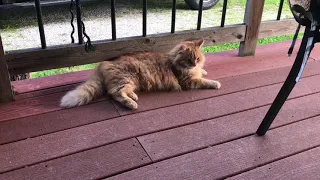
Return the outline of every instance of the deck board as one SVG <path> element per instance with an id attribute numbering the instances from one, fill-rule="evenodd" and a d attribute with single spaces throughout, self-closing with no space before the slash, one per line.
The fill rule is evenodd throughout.
<path id="1" fill-rule="evenodd" d="M 37 115 L 50 112 L 61 110 L 64 109 L 59 106 L 61 98 L 65 95 L 66 92 L 58 92 L 60 93 L 55 93 L 43 96 L 37 96 L 30 98 L 23 99 L 18 101 L 6 103 L 7 104 L 0 104 L 0 118 L 1 116 L 0 122 L 29 116 Z M 107 95 L 102 97 L 94 101 L 95 102 L 107 100 L 108 99 Z"/>
<path id="2" fill-rule="evenodd" d="M 106 131 L 94 129 L 103 127 L 101 122 L 99 126 L 90 125 L 41 136 L 0 146 L 0 160 L 0 173 L 8 170 L 28 165 L 77 152 L 112 142 L 113 141 L 122 140 L 121 134 L 127 135 L 126 129 L 110 135 L 108 130 L 112 126 L 105 126 Z M 279 89 L 281 84 L 277 84 L 264 87 L 258 88 L 203 100 L 146 112 L 132 115 L 133 116 L 121 117 L 121 119 L 139 119 L 144 124 L 148 125 L 146 133 L 150 133 L 156 129 L 161 131 L 160 127 L 170 128 L 174 128 L 175 126 L 198 122 L 204 120 L 216 117 L 224 116 L 259 106 L 267 105 L 272 102 Z M 297 87 L 290 96 L 290 98 L 307 95 L 311 93 L 319 92 L 320 86 L 316 81 L 320 75 L 305 78 L 299 83 Z M 138 136 L 138 130 L 141 129 L 140 124 L 136 121 L 132 121 L 131 128 Z M 50 153 L 43 154 L 39 152 L 45 152 L 50 150 Z M 143 121 L 147 121 L 153 124 L 147 124 Z M 159 122 L 163 126 L 156 126 Z M 21 160 L 21 155 L 26 156 Z M 310 85 L 314 88 L 309 88 Z"/>
<path id="3" fill-rule="evenodd" d="M 83 125 L 119 116 L 113 106 L 107 101 L 105 102 L 99 102 L 81 107 L 58 111 L 55 108 L 59 109 L 56 104 L 52 105 L 54 111 L 52 113 L 50 110 L 31 114 L 31 116 L 14 119 L 17 115 L 7 117 L 12 119 L 11 121 L 0 122 L 0 144 L 32 137 Z M 174 93 L 154 93 L 142 94 L 139 101 L 140 111 L 144 111 L 144 107 L 155 108 L 166 106 L 170 106 L 181 103 L 191 101 L 224 95 L 236 92 L 279 83 L 284 80 L 290 68 L 288 66 L 283 68 L 275 69 L 261 72 L 242 75 L 233 77 L 225 78 L 221 80 L 224 85 L 222 90 L 215 91 L 213 90 L 203 90 Z M 307 67 L 303 77 L 315 76 L 320 73 L 317 69 L 320 69 L 320 61 L 310 62 L 311 65 Z M 123 108 L 117 104 L 115 104 L 120 113 L 123 115 L 132 113 L 127 109 Z M 13 111 L 10 107 L 16 108 L 15 104 L 10 105 L 8 107 L 4 112 L 9 111 Z M 20 112 L 25 111 L 30 114 L 33 107 L 24 110 L 19 108 Z M 22 103 L 19 102 L 29 102 L 31 98 L 16 102 L 28 106 L 30 105 Z M 45 96 L 41 96 L 41 98 L 46 98 L 51 95 L 47 95 Z M 2 120 L 6 120 L 7 115 L 3 116 Z M 55 103 L 59 100 L 60 99 L 55 99 Z M 64 93 L 64 92 L 57 96 L 59 97 Z M 31 94 L 38 91 L 30 92 Z M 65 89 L 59 89 L 62 91 Z M 313 87 L 316 89 L 317 86 Z"/>
<path id="4" fill-rule="evenodd" d="M 125 179 L 211 179 L 229 177 L 236 179 L 253 179 L 257 174 L 264 180 L 270 167 L 273 174 L 272 178 L 283 177 L 289 179 L 302 177 L 313 179 L 317 174 L 318 162 L 309 152 L 319 153 L 320 113 L 320 85 L 318 81 L 320 77 L 320 46 L 315 47 L 302 78 L 294 90 L 265 137 L 258 137 L 253 134 L 279 90 L 291 67 L 294 57 L 285 57 L 290 42 L 259 46 L 255 57 L 238 58 L 235 50 L 207 55 L 206 69 L 209 73 L 208 78 L 217 79 L 222 82 L 221 90 L 201 90 L 176 93 L 139 93 L 139 109 L 133 112 L 118 105 L 108 97 L 104 97 L 84 106 L 67 109 L 59 109 L 58 104 L 62 95 L 87 78 L 92 71 L 87 71 L 17 82 L 12 83 L 18 93 L 15 102 L 0 105 L 0 179 L 95 179 L 100 178 Z M 295 174 L 283 173 L 286 166 L 294 169 Z M 304 164 L 310 169 L 302 168 Z M 309 177 L 306 173 L 314 173 Z M 304 163 L 294 163 L 300 160 Z"/>
<path id="5" fill-rule="evenodd" d="M 4 104 L 0 104 L 0 118 L 1 116 L 0 122 L 12 119 L 34 115 L 43 113 L 48 112 L 56 111 L 61 109 L 58 105 L 60 100 L 63 95 L 62 93 L 56 93 L 45 96 L 35 97 L 34 97 L 17 101 Z"/>
<path id="6" fill-rule="evenodd" d="M 151 162 L 149 158 L 144 151 L 136 139 L 131 139 L 127 140 L 105 146 L 100 147 L 83 152 L 41 163 L 17 170 L 2 174 L 0 174 L 0 179 L 6 180 L 13 179 L 55 179 L 59 180 L 64 179 L 94 179 L 106 177 L 120 172 L 147 164 Z"/>
<path id="7" fill-rule="evenodd" d="M 31 116 L 0 122 L 0 144 L 16 141 L 37 136 L 67 129 L 76 127 L 117 117 L 119 116 L 119 114 L 114 107 L 110 101 L 102 101 L 79 107 L 67 109 Z"/>
<path id="8" fill-rule="evenodd" d="M 70 84 L 54 87 L 43 89 L 33 91 L 17 94 L 15 95 L 14 99 L 17 101 L 28 98 L 30 98 L 38 96 L 43 96 L 55 93 L 64 92 L 68 91 L 73 89 L 81 83 L 73 83 L 75 84 Z"/>
<path id="9" fill-rule="evenodd" d="M 109 178 L 111 180 L 121 179 L 122 180 L 128 179 L 132 180 L 145 179 L 172 179 L 197 179 L 199 176 L 202 179 L 213 179 L 224 178 L 241 173 L 255 167 L 259 166 L 287 157 L 315 147 L 320 146 L 320 123 L 319 125 L 320 116 L 314 118 L 292 124 L 284 127 L 271 130 L 266 137 L 261 137 L 251 136 L 243 138 L 219 145 L 207 148 L 194 152 L 186 154 L 149 165 Z"/>
<path id="10" fill-rule="evenodd" d="M 293 180 L 310 179 L 310 180 L 315 179 L 319 179 L 320 175 L 319 167 L 320 165 L 319 157 L 320 155 L 320 147 L 318 147 L 308 151 L 277 161 L 244 173 L 227 179 L 232 180 L 257 180 L 255 179 L 264 180 L 289 179 Z"/>
<path id="11" fill-rule="evenodd" d="M 62 74 L 53 76 L 50 76 L 42 78 L 30 79 L 22 81 L 16 81 L 12 83 L 15 92 L 18 94 L 40 90 L 54 87 L 61 86 L 68 84 L 72 84 L 81 82 L 88 78 L 93 72 L 92 70 L 88 70 L 84 71 L 80 71 L 71 73 Z"/>
<path id="12" fill-rule="evenodd" d="M 157 161 L 193 151 L 203 148 L 216 145 L 225 142 L 254 134 L 256 130 L 267 111 L 270 106 L 265 106 L 263 107 L 254 109 L 214 119 L 172 129 L 142 136 L 137 138 L 140 142 L 153 161 Z M 281 126 L 311 117 L 320 115 L 320 93 L 318 93 L 287 101 L 275 120 L 272 128 Z M 303 105 L 310 103 L 310 106 L 305 106 Z"/>
<path id="13" fill-rule="evenodd" d="M 253 73 L 231 77 L 225 78 L 219 80 L 222 85 L 221 89 L 217 90 L 196 90 L 180 92 L 173 92 L 141 93 L 139 94 L 138 109 L 133 112 L 124 107 L 118 103 L 113 101 L 116 107 L 121 115 L 126 115 L 158 108 L 181 104 L 188 102 L 207 98 L 229 94 L 235 92 L 251 89 L 283 82 L 290 71 L 290 67 L 281 68 L 257 73 Z M 303 75 L 303 77 L 306 77 L 319 74 L 320 64 L 318 60 L 313 62 L 309 62 L 310 66 L 307 66 L 306 71 Z M 208 74 L 208 78 L 211 78 L 212 75 Z"/>

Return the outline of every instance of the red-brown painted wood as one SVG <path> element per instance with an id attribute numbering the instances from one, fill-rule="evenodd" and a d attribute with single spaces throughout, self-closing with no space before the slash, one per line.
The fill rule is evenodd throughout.
<path id="1" fill-rule="evenodd" d="M 0 122 L 2 121 L 24 117 L 47 112 L 55 111 L 61 109 L 59 106 L 59 102 L 61 98 L 63 95 L 63 93 L 54 93 L 56 94 L 52 94 L 45 96 L 39 97 L 35 97 L 18 101 L 8 103 L 4 104 L 0 104 Z"/>
<path id="2" fill-rule="evenodd" d="M 221 116 L 259 106 L 265 105 L 271 103 L 281 85 L 277 84 L 269 86 L 240 92 L 194 102 L 160 109 L 109 120 L 98 123 L 50 134 L 0 146 L 0 152 L 5 152 L 0 154 L 0 172 L 35 163 L 81 151 L 85 149 L 121 140 L 146 133 L 150 133 L 168 128 L 172 128 L 176 126 Z M 298 84 L 296 89 L 291 94 L 291 98 L 317 92 L 320 86 L 316 81 L 320 76 L 313 76 L 305 79 Z M 44 154 L 39 152 L 51 152 Z M 41 144 L 45 142 L 45 147 Z"/>
<path id="3" fill-rule="evenodd" d="M 93 72 L 93 70 L 84 70 L 86 71 L 81 71 L 51 76 L 44 77 L 40 78 L 30 79 L 19 81 L 12 82 L 12 84 L 16 93 L 19 94 L 27 92 L 33 91 L 50 88 L 64 85 L 78 83 L 83 81 L 87 79 Z"/>
<path id="4" fill-rule="evenodd" d="M 60 93 L 55 93 L 43 96 L 39 96 L 20 100 L 17 101 L 4 104 L 0 104 L 0 122 L 12 119 L 15 119 L 29 116 L 41 114 L 55 111 L 63 109 L 59 106 L 61 98 L 65 95 L 66 92 L 58 92 Z M 108 99 L 107 95 L 102 97 L 92 102 L 102 101 Z"/>
<path id="5" fill-rule="evenodd" d="M 145 179 L 197 179 L 201 176 L 201 179 L 215 179 L 222 178 L 241 173 L 242 172 L 271 162 L 309 149 L 320 145 L 320 122 L 319 124 L 320 116 L 269 131 L 266 137 L 251 136 L 243 138 L 219 145 L 207 148 L 166 160 L 121 174 L 108 179 L 113 180 L 119 179 L 124 180 L 128 179 L 132 180 Z"/>
<path id="6" fill-rule="evenodd" d="M 94 122 L 109 118 L 115 116 L 114 108 L 108 103 L 101 102 L 101 103 L 68 110 L 50 112 L 34 116 L 16 119 L 15 120 L 2 123 L 0 127 L 0 144 L 48 133 Z M 245 75 L 227 78 L 226 78 L 221 81 L 225 82 L 224 91 L 212 91 L 210 90 L 192 91 L 180 93 L 158 93 L 150 93 L 151 98 L 157 98 L 159 102 L 165 102 L 168 104 L 175 104 L 179 98 L 192 97 L 192 100 L 225 94 L 242 90 L 280 82 L 283 80 L 289 70 L 288 66 L 287 68 L 283 68 Z M 320 69 L 320 62 L 316 61 L 311 63 L 313 65 L 308 66 L 304 76 L 312 75 L 318 73 L 318 69 Z M 140 101 L 148 103 L 149 102 L 143 95 Z M 31 93 L 45 91 L 44 89 L 39 91 L 29 92 Z M 26 113 L 30 113 L 30 109 L 26 109 Z M 22 126 L 19 125 L 23 123 L 23 132 L 22 130 Z M 29 100 L 24 100 L 22 102 L 26 102 Z M 171 99 L 175 99 L 174 103 Z M 53 107 L 57 107 L 55 103 Z M 74 111 L 77 115 L 73 115 Z M 165 95 L 169 96 L 167 99 Z M 75 121 L 77 118 L 80 120 Z M 56 87 L 60 89 L 62 87 Z M 22 108 L 18 110 L 22 111 Z M 78 112 L 82 112 L 79 115 Z M 59 116 L 55 115 L 59 113 Z"/>
<path id="7" fill-rule="evenodd" d="M 237 138 L 247 136 L 254 133 L 261 122 L 270 106 L 267 106 L 223 117 L 203 122 L 180 127 L 139 137 L 138 139 L 153 161 L 159 161 L 159 160 L 175 156 L 199 149 L 225 142 Z M 287 101 L 278 115 L 273 124 L 272 127 L 276 127 L 291 123 L 310 117 L 320 115 L 320 93 L 311 95 Z"/>
<path id="8" fill-rule="evenodd" d="M 248 89 L 255 88 L 270 84 L 278 83 L 284 81 L 288 73 L 290 68 L 281 68 L 277 70 L 266 71 L 261 73 L 256 73 L 228 78 L 221 79 L 222 87 L 218 90 L 198 90 L 179 92 L 168 92 L 146 93 L 139 93 L 138 108 L 136 111 L 132 111 L 124 107 L 120 104 L 114 101 L 113 101 L 116 107 L 121 115 L 125 115 L 140 112 L 163 107 L 175 105 L 207 98 L 218 96 Z M 304 74 L 305 76 L 313 74 L 318 74 L 320 71 L 318 71 L 320 63 L 316 60 L 314 63 L 310 63 L 310 65 Z M 280 89 L 281 85 L 276 88 L 277 93 Z M 261 93 L 267 93 L 267 89 L 266 91 Z M 296 88 L 295 91 L 300 90 Z M 318 85 L 314 86 L 317 87 Z"/>
<path id="9" fill-rule="evenodd" d="M 255 56 L 239 57 L 237 50 L 227 51 L 211 54 L 206 54 L 206 68 L 211 67 L 215 67 L 211 73 L 213 73 L 215 78 L 220 78 L 250 73 L 263 71 L 278 68 L 290 66 L 290 69 L 295 59 L 297 52 L 298 48 L 296 48 L 291 57 L 287 57 L 287 52 L 290 46 L 291 41 L 285 41 L 287 42 L 269 44 L 260 46 L 257 48 Z M 310 56 L 311 58 L 309 62 L 315 60 L 320 60 L 320 46 L 318 43 L 312 52 Z M 299 47 L 300 42 L 302 41 L 298 40 L 296 46 Z"/>
<path id="10" fill-rule="evenodd" d="M 262 71 L 289 66 L 293 64 L 295 56 L 287 57 L 287 51 L 289 46 L 290 46 L 289 42 L 286 42 L 278 44 L 270 44 L 261 46 L 258 48 L 255 56 L 239 57 L 237 53 L 239 51 L 228 51 L 211 54 L 206 55 L 207 62 L 206 60 L 206 67 L 216 67 L 215 71 L 213 72 L 218 78 L 223 77 L 226 73 L 228 77 L 229 76 L 239 75 L 244 74 Z M 274 50 L 277 49 L 277 51 Z"/>
<path id="11" fill-rule="evenodd" d="M 303 179 L 304 180 L 312 180 L 319 179 L 320 175 L 319 167 L 320 165 L 319 157 L 320 155 L 320 149 L 319 147 L 298 154 L 266 165 L 244 173 L 227 179 L 232 180 L 277 180 L 282 179 L 299 180 Z"/>
<path id="12" fill-rule="evenodd" d="M 54 133 L 42 136 L 4 145 L 0 146 L 1 151 L 0 158 L 1 161 L 0 166 L 0 173 L 6 172 L 12 170 L 52 159 L 68 155 L 96 147 L 106 144 L 102 142 L 105 137 L 100 136 L 94 132 L 89 132 L 84 130 L 77 133 L 79 134 L 70 134 L 70 131 L 63 131 L 59 133 L 65 135 L 64 139 L 59 138 L 62 137 Z M 90 134 L 95 134 L 95 137 L 94 137 Z M 114 153 L 118 153 L 115 150 Z"/>
<path id="13" fill-rule="evenodd" d="M 94 179 L 106 177 L 132 168 L 138 167 L 151 162 L 149 157 L 146 154 L 136 139 L 130 139 L 128 140 L 89 150 L 46 162 L 27 167 L 3 174 L 0 174 L 0 179 L 6 180 L 13 179 L 51 179 L 55 179 L 59 180 L 64 179 Z M 51 151 L 44 151 L 40 153 L 48 153 Z"/>
<path id="14" fill-rule="evenodd" d="M 0 122 L 0 144 L 6 143 L 19 140 L 50 133 L 88 124 L 120 116 L 110 101 L 102 101 L 83 106 L 67 109 L 41 114 L 34 116 L 25 117 L 2 122 Z"/>
<path id="15" fill-rule="evenodd" d="M 177 141 L 178 135 L 166 141 L 176 142 L 181 148 L 178 153 L 183 153 L 221 142 L 232 140 L 255 132 L 254 122 L 263 116 L 268 107 L 256 108 L 271 103 L 278 91 L 290 68 L 290 58 L 284 57 L 277 59 L 272 59 L 272 52 L 288 51 L 283 48 L 271 51 L 261 50 L 269 58 L 263 58 L 263 54 L 249 60 L 232 58 L 226 53 L 224 58 L 209 58 L 206 69 L 210 72 L 208 78 L 227 77 L 222 79 L 223 87 L 220 91 L 194 91 L 178 93 L 152 93 L 140 96 L 140 113 L 109 119 L 117 114 L 108 101 L 104 99 L 86 106 L 65 110 L 55 109 L 60 98 L 71 85 L 80 81 L 73 79 L 62 82 L 58 81 L 42 85 L 38 80 L 39 86 L 26 86 L 21 82 L 22 92 L 16 102 L 0 106 L 0 134 L 2 143 L 13 141 L 33 136 L 37 137 L 6 144 L 0 145 L 0 172 L 8 171 L 21 167 L 21 169 L 13 171 L 0 175 L 0 179 L 18 178 L 23 179 L 61 179 L 66 177 L 70 179 L 82 179 L 106 177 L 136 168 L 150 162 L 139 144 L 139 151 L 143 152 L 144 159 L 139 160 L 139 153 L 133 153 L 126 145 L 119 149 L 114 147 L 112 143 L 139 136 L 151 137 L 150 133 L 161 134 L 157 137 L 165 137 L 167 132 L 175 132 L 184 128 L 193 128 L 180 131 L 183 136 L 180 140 L 192 143 L 188 145 Z M 278 128 L 283 129 L 285 133 L 277 129 L 270 131 L 265 138 L 268 144 L 260 148 L 261 138 L 258 143 L 253 136 L 176 157 L 117 176 L 132 179 L 182 179 L 186 176 L 192 179 L 203 178 L 213 179 L 215 174 L 220 177 L 233 175 L 264 164 L 277 158 L 282 158 L 316 143 L 320 145 L 318 138 L 312 139 L 319 131 L 316 123 L 306 124 L 301 122 Z M 308 65 L 302 81 L 298 84 L 290 98 L 305 96 L 295 100 L 288 101 L 272 127 L 286 124 L 319 113 L 319 103 L 317 95 L 307 95 L 311 93 L 319 92 L 320 86 L 318 82 L 319 77 L 320 61 L 311 61 Z M 166 152 L 153 151 L 153 147 L 163 143 L 158 141 L 153 144 L 149 142 L 151 148 L 145 147 L 153 158 L 162 153 L 163 157 L 172 156 Z M 201 139 L 196 142 L 194 138 L 190 137 L 194 130 L 201 130 L 194 137 Z M 266 157 L 259 159 L 255 155 L 266 153 Z M 313 57 L 320 59 L 319 52 L 314 51 Z M 250 108 L 256 109 L 229 115 Z M 106 102 L 106 113 L 102 110 Z M 179 126 L 185 126 L 177 129 L 171 129 Z M 61 87 L 54 87 L 56 82 Z M 210 127 L 217 130 L 210 132 Z M 153 157 L 151 152 L 158 152 Z M 168 147 L 169 143 L 162 144 L 172 150 Z M 128 111 L 121 112 L 124 116 Z M 46 77 L 40 81 L 45 82 Z"/>
<path id="16" fill-rule="evenodd" d="M 73 89 L 81 83 L 74 83 L 76 84 L 71 84 L 55 87 L 44 89 L 33 91 L 28 92 L 15 95 L 14 98 L 17 101 L 28 98 L 30 98 L 38 96 L 43 96 L 47 95 L 61 92 L 65 92 Z"/>

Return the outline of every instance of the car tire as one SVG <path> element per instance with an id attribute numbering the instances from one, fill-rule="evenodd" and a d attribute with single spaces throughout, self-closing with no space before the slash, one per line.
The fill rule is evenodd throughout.
<path id="1" fill-rule="evenodd" d="M 219 0 L 203 0 L 203 10 L 206 10 L 211 8 L 216 5 Z M 199 6 L 200 0 L 185 0 L 185 1 L 189 7 L 190 9 L 194 10 L 198 10 L 199 8 Z"/>

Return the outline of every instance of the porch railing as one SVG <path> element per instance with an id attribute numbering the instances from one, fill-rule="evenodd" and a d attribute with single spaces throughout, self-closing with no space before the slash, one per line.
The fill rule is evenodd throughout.
<path id="1" fill-rule="evenodd" d="M 111 40 L 107 40 L 92 42 L 97 49 L 92 53 L 88 53 L 84 50 L 80 8 L 80 0 L 75 0 L 77 8 L 77 17 L 79 44 L 75 44 L 47 47 L 45 37 L 45 32 L 43 25 L 40 0 L 35 0 L 35 4 L 37 15 L 41 44 L 41 48 L 39 48 L 11 51 L 5 54 L 1 43 L 0 50 L 0 101 L 5 102 L 13 100 L 9 76 L 37 71 L 93 63 L 100 62 L 136 50 L 142 50 L 166 52 L 175 45 L 180 42 L 187 39 L 197 39 L 201 38 L 205 39 L 208 45 L 214 45 L 232 42 L 240 42 L 239 56 L 254 55 L 258 38 L 276 36 L 276 35 L 293 34 L 297 23 L 292 19 L 280 20 L 281 13 L 284 0 L 280 0 L 280 5 L 277 20 L 261 22 L 261 19 L 265 0 L 247 0 L 244 20 L 244 24 L 230 25 L 225 25 L 228 0 L 223 0 L 223 7 L 220 27 L 201 28 L 203 0 L 200 0 L 200 7 L 198 13 L 198 20 L 196 30 L 176 31 L 175 25 L 176 19 L 176 0 L 172 0 L 171 32 L 152 35 L 147 35 L 147 0 L 143 0 L 142 18 L 143 20 L 142 35 L 137 37 L 121 38 L 117 38 L 116 29 L 116 23 L 115 0 L 111 0 L 111 28 L 112 36 Z"/>

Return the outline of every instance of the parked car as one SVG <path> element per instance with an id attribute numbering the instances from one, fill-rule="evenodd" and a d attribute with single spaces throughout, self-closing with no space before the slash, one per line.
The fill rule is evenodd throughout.
<path id="1" fill-rule="evenodd" d="M 203 10 L 206 10 L 211 8 L 216 5 L 219 0 L 203 0 Z M 197 10 L 199 9 L 199 6 L 200 0 L 185 0 L 185 1 L 189 7 L 190 9 Z"/>

